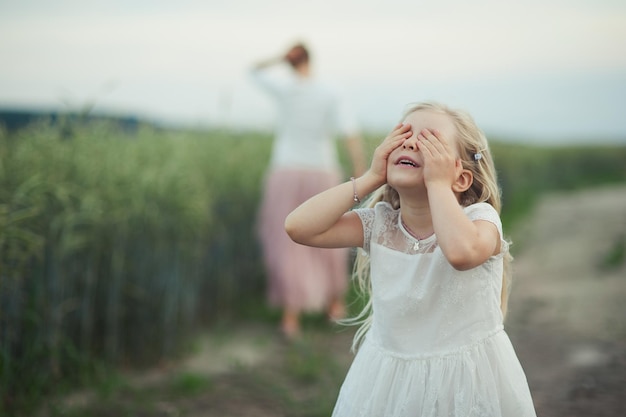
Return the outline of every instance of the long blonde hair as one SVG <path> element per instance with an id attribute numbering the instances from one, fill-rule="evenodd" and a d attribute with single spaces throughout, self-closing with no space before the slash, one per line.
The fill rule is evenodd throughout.
<path id="1" fill-rule="evenodd" d="M 482 201 L 492 205 L 499 214 L 501 210 L 501 194 L 497 179 L 497 174 L 487 140 L 484 134 L 469 114 L 437 103 L 421 103 L 412 106 L 406 111 L 402 120 L 412 113 L 419 111 L 428 111 L 447 115 L 453 122 L 456 128 L 458 149 L 463 168 L 471 171 L 473 175 L 473 183 L 460 197 L 460 203 L 465 207 Z M 353 276 L 358 292 L 368 300 L 365 306 L 357 316 L 343 321 L 343 323 L 353 325 L 362 325 L 356 333 L 352 348 L 356 350 L 370 326 L 372 309 L 371 288 L 369 269 L 369 257 L 364 251 L 358 250 L 353 269 Z M 400 199 L 398 194 L 393 188 L 386 184 L 377 190 L 363 203 L 363 207 L 374 207 L 376 203 L 383 201 L 389 203 L 395 210 L 400 208 Z M 502 280 L 501 305 L 502 315 L 506 317 L 510 289 L 511 275 L 510 266 L 512 257 L 507 249 L 504 256 L 504 268 Z M 481 155 L 479 160 L 474 159 L 477 152 Z"/>

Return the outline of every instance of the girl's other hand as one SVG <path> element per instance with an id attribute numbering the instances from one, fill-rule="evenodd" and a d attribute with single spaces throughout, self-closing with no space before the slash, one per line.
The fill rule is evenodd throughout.
<path id="1" fill-rule="evenodd" d="M 460 169 L 462 169 L 460 161 L 449 142 L 438 130 L 432 130 L 424 129 L 417 135 L 418 145 L 424 160 L 424 180 L 427 186 L 430 184 L 441 183 L 451 187 L 458 175 Z"/>
<path id="2" fill-rule="evenodd" d="M 397 125 L 374 151 L 371 165 L 367 173 L 368 174 L 376 178 L 378 185 L 384 185 L 387 181 L 387 166 L 389 155 L 397 148 L 402 145 L 407 138 L 411 137 L 413 133 L 410 124 L 403 124 L 401 123 Z"/>

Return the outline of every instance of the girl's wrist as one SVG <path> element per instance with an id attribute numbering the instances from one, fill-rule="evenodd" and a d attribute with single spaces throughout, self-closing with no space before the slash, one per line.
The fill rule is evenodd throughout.
<path id="1" fill-rule="evenodd" d="M 452 184 L 444 180 L 436 180 L 432 181 L 425 181 L 425 185 L 428 190 L 433 189 L 452 190 Z"/>
<path id="2" fill-rule="evenodd" d="M 441 196 L 453 195 L 456 200 L 459 200 L 456 194 L 452 188 L 452 185 L 442 181 L 443 182 L 432 182 L 426 185 L 427 192 L 429 197 L 429 201 L 433 201 Z"/>
<path id="3" fill-rule="evenodd" d="M 353 187 L 353 200 L 359 199 L 357 200 L 363 201 L 365 198 L 367 196 L 384 184 L 384 181 L 380 181 L 377 177 L 371 174 L 370 171 L 365 171 L 367 172 L 359 177 L 353 177 L 352 183 Z"/>

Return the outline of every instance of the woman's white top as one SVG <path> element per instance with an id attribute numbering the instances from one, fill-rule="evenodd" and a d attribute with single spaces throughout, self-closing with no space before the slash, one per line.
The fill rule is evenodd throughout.
<path id="1" fill-rule="evenodd" d="M 344 138 L 357 133 L 355 119 L 345 100 L 340 95 L 337 89 L 312 78 L 303 78 L 290 73 L 277 78 L 278 74 L 265 70 L 252 70 L 252 79 L 274 98 L 278 107 L 276 135 L 270 164 L 272 168 L 290 168 L 336 170 L 339 166 L 335 137 L 339 135 Z"/>
<path id="2" fill-rule="evenodd" d="M 403 227 L 399 212 L 386 203 L 378 203 L 375 207 L 354 210 L 362 220 L 364 235 L 364 249 L 370 257 L 373 311 L 372 324 L 344 382 L 333 416 L 362 416 L 479 417 L 513 417 L 536 416 L 525 376 L 508 337 L 504 331 L 500 302 L 502 283 L 503 257 L 509 245 L 502 237 L 501 221 L 495 209 L 487 203 L 475 204 L 463 209 L 470 220 L 486 220 L 496 225 L 501 237 L 501 252 L 478 267 L 465 271 L 455 270 L 446 259 L 437 243 L 436 235 L 417 241 Z"/>

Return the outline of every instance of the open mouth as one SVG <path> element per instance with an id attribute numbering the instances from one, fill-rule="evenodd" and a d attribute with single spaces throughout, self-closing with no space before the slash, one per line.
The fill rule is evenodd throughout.
<path id="1" fill-rule="evenodd" d="M 414 161 L 408 158 L 402 157 L 404 158 L 400 158 L 396 163 L 397 165 L 401 165 L 414 167 L 418 167 L 419 165 Z"/>

